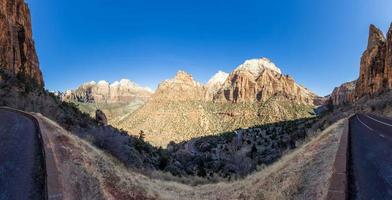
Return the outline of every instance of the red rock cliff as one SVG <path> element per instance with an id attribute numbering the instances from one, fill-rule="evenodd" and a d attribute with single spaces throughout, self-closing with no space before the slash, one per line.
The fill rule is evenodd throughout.
<path id="1" fill-rule="evenodd" d="M 386 39 L 381 31 L 373 25 L 370 25 L 368 46 L 361 59 L 360 76 L 356 84 L 355 94 L 355 98 L 360 98 L 364 96 L 371 96 L 382 93 L 391 89 L 392 89 L 392 25 L 389 31 Z"/>
<path id="2" fill-rule="evenodd" d="M 15 75 L 19 74 L 34 81 L 40 86 L 44 85 L 42 74 L 39 68 L 39 64 L 32 36 L 32 30 L 30 14 L 27 4 L 22 0 L 0 0 L 0 67 L 10 72 Z"/>
<path id="3" fill-rule="evenodd" d="M 356 81 L 352 81 L 352 82 L 345 83 L 340 86 L 335 88 L 332 93 L 330 99 L 331 97 L 331 102 L 334 106 L 338 106 L 352 103 L 354 100 L 354 96 Z"/>

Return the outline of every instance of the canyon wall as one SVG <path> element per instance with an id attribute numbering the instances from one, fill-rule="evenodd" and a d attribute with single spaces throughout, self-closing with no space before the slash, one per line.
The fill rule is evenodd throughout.
<path id="1" fill-rule="evenodd" d="M 4 69 L 10 73 L 16 76 L 22 77 L 27 80 L 32 80 L 40 86 L 44 86 L 44 83 L 41 71 L 40 71 L 38 58 L 36 52 L 32 35 L 32 29 L 30 12 L 26 3 L 22 0 L 0 0 L 0 68 Z"/>
<path id="2" fill-rule="evenodd" d="M 355 94 L 355 98 L 358 99 L 365 96 L 372 96 L 377 95 L 392 89 L 392 25 L 389 30 L 386 39 L 382 32 L 378 28 L 373 25 L 370 26 L 368 44 L 367 48 L 363 54 L 361 59 L 360 70 L 360 75 L 358 80 L 356 84 Z"/>

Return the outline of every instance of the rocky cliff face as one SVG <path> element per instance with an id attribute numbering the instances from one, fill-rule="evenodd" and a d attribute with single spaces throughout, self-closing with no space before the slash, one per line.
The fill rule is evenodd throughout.
<path id="1" fill-rule="evenodd" d="M 383 34 L 378 28 L 371 24 L 369 32 L 368 46 L 361 59 L 360 76 L 356 84 L 355 94 L 355 98 L 360 98 L 364 96 L 371 96 L 379 94 L 387 91 L 392 89 L 392 25 L 388 32 L 386 40 Z"/>
<path id="2" fill-rule="evenodd" d="M 247 60 L 245 63 L 237 67 L 228 77 L 219 91 L 214 97 L 214 101 L 225 102 L 231 102 L 235 103 L 242 102 L 262 102 L 266 101 L 273 96 L 278 94 L 285 96 L 289 99 L 308 105 L 313 105 L 316 95 L 311 92 L 307 89 L 297 84 L 296 83 L 293 78 L 287 75 L 282 75 L 280 69 L 277 67 L 269 60 L 265 58 L 259 59 Z"/>
<path id="3" fill-rule="evenodd" d="M 35 49 L 32 33 L 30 14 L 29 10 L 24 0 L 0 0 L 0 67 L 15 75 L 18 75 L 28 80 L 32 80 L 40 86 L 44 85 L 42 74 L 39 68 L 39 64 Z"/>
<path id="4" fill-rule="evenodd" d="M 353 102 L 354 100 L 355 91 L 356 81 L 352 81 L 352 82 L 345 83 L 340 86 L 335 88 L 330 96 L 331 102 L 334 106 L 338 106 L 348 104 Z"/>
<path id="5" fill-rule="evenodd" d="M 173 79 L 167 80 L 161 83 L 152 98 L 152 101 L 162 102 L 171 101 L 181 102 L 182 101 L 204 101 L 205 91 L 206 93 L 206 88 L 201 84 L 195 81 L 191 75 L 183 71 L 179 71 Z"/>
<path id="6" fill-rule="evenodd" d="M 135 99 L 142 99 L 146 100 L 149 99 L 153 92 L 150 88 L 141 87 L 127 79 L 122 79 L 121 81 L 117 81 L 111 84 L 105 81 L 100 81 L 97 83 L 93 81 L 82 85 L 77 89 L 73 91 L 66 91 L 62 98 L 66 101 L 72 101 L 84 103 L 110 103 L 129 102 Z"/>

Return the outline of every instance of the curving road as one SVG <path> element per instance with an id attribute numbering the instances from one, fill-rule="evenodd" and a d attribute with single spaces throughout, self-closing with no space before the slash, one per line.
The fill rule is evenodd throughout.
<path id="1" fill-rule="evenodd" d="M 38 134 L 36 125 L 31 119 L 20 113 L 8 110 L 0 109 L 0 200 L 6 200 L 11 199 L 15 200 L 32 199 L 45 199 L 45 190 L 44 159 Z"/>
<path id="2" fill-rule="evenodd" d="M 378 117 L 373 115 L 358 114 L 350 119 L 351 154 L 351 166 L 352 176 L 350 182 L 354 183 L 355 185 L 352 192 L 352 199 L 373 199 L 377 200 L 388 199 L 392 199 L 392 120 L 387 118 Z"/>

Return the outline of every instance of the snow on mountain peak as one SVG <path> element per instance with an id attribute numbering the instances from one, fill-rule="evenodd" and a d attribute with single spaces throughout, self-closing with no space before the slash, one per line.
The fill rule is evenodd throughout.
<path id="1" fill-rule="evenodd" d="M 220 85 L 224 83 L 229 75 L 228 73 L 222 71 L 218 71 L 208 82 L 207 85 L 213 85 L 218 84 Z"/>
<path id="2" fill-rule="evenodd" d="M 266 69 L 274 71 L 280 74 L 281 74 L 281 71 L 273 62 L 266 58 L 261 58 L 259 59 L 253 59 L 247 60 L 242 64 L 238 66 L 235 70 L 236 71 L 248 71 L 251 73 L 256 76 Z"/>
<path id="3" fill-rule="evenodd" d="M 98 82 L 98 85 L 109 85 L 109 83 L 107 81 L 103 80 L 102 80 Z"/>

